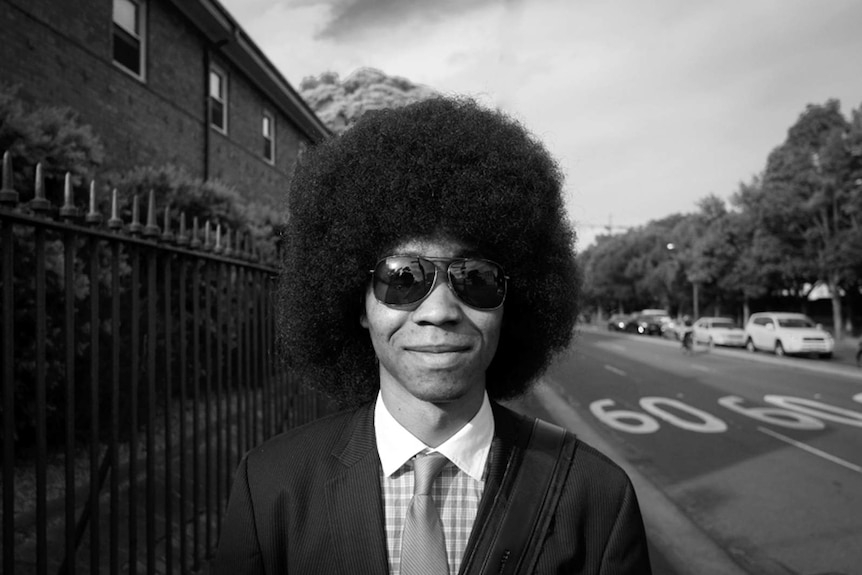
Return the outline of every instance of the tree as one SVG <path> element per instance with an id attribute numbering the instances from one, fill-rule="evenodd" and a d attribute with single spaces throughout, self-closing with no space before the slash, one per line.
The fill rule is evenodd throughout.
<path id="1" fill-rule="evenodd" d="M 430 88 L 397 76 L 389 76 L 378 70 L 371 68 L 361 68 L 350 75 L 342 82 L 335 72 L 326 72 L 316 77 L 305 77 L 300 84 L 300 94 L 333 133 L 339 134 L 346 130 L 366 111 L 387 108 L 392 108 L 433 97 L 437 93 Z"/>
<path id="2" fill-rule="evenodd" d="M 813 286 L 819 281 L 825 282 L 832 295 L 833 320 L 836 338 L 841 338 L 843 329 L 841 291 L 847 285 L 859 263 L 856 251 L 859 236 L 858 219 L 859 201 L 858 180 L 860 157 L 859 144 L 862 137 L 856 124 L 847 121 L 842 114 L 838 100 L 829 100 L 825 105 L 809 105 L 790 129 L 784 143 L 770 153 L 764 174 L 762 190 L 762 201 L 758 202 L 759 220 L 766 230 L 777 238 L 789 256 L 784 270 L 787 279 Z M 858 125 L 858 114 L 854 114 L 854 122 Z"/>

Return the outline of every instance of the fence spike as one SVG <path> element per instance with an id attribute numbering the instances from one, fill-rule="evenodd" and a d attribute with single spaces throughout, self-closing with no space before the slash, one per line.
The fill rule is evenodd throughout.
<path id="1" fill-rule="evenodd" d="M 5 151 L 3 156 L 2 175 L 2 188 L 0 188 L 0 205 L 15 206 L 18 202 L 18 194 L 13 187 L 13 177 L 11 155 L 9 151 Z"/>
<path id="2" fill-rule="evenodd" d="M 225 238 L 224 255 L 230 257 L 234 256 L 234 251 L 231 241 L 232 237 L 230 229 L 226 228 L 225 234 Z"/>
<path id="3" fill-rule="evenodd" d="M 95 192 L 95 181 L 91 179 L 89 194 L 89 212 L 86 214 L 85 219 L 86 223 L 93 225 L 101 223 L 102 219 L 102 215 L 96 211 Z"/>
<path id="4" fill-rule="evenodd" d="M 138 235 L 143 231 L 143 227 L 140 221 L 139 204 L 139 197 L 136 193 L 133 198 L 132 213 L 132 221 L 129 227 L 129 232 L 133 235 Z"/>
<path id="5" fill-rule="evenodd" d="M 202 244 L 200 239 L 199 232 L 199 223 L 198 218 L 196 215 L 193 219 L 193 224 L 192 235 L 190 245 L 191 248 L 196 249 L 200 248 Z"/>
<path id="6" fill-rule="evenodd" d="M 156 237 L 160 234 L 160 230 L 156 223 L 156 218 L 155 199 L 154 190 L 150 189 L 148 201 L 148 210 L 147 223 L 143 231 L 143 235 L 146 237 Z"/>
<path id="7" fill-rule="evenodd" d="M 118 190 L 113 187 L 112 193 L 111 216 L 107 223 L 108 227 L 113 230 L 118 230 L 122 229 L 123 225 L 122 219 L 119 217 L 118 210 Z"/>
<path id="8" fill-rule="evenodd" d="M 175 238 L 170 226 L 170 211 L 169 206 L 166 205 L 164 210 L 163 227 L 163 231 L 161 236 L 161 240 L 165 242 L 173 242 Z"/>
<path id="9" fill-rule="evenodd" d="M 221 224 L 217 224 L 216 229 L 214 252 L 215 253 L 219 254 L 223 252 L 222 239 L 222 233 Z"/>
<path id="10" fill-rule="evenodd" d="M 51 210 L 52 206 L 45 196 L 43 172 L 41 162 L 36 164 L 35 173 L 35 190 L 34 197 L 29 203 L 30 208 L 37 213 L 45 213 Z"/>
<path id="11" fill-rule="evenodd" d="M 185 246 L 189 244 L 189 239 L 187 234 L 186 223 L 186 219 L 185 212 L 181 212 L 180 214 L 179 233 L 176 239 L 177 244 L 181 246 Z"/>
<path id="12" fill-rule="evenodd" d="M 212 246 L 210 238 L 210 221 L 206 220 L 204 227 L 204 238 L 203 249 L 207 251 L 211 250 Z"/>
<path id="13" fill-rule="evenodd" d="M 64 183 L 64 204 L 60 209 L 59 213 L 62 218 L 70 219 L 78 216 L 78 212 L 73 202 L 73 191 L 71 181 L 71 173 L 66 171 Z"/>

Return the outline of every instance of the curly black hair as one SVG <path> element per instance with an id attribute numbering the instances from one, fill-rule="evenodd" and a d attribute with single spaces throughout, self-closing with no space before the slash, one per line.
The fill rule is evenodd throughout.
<path id="1" fill-rule="evenodd" d="M 489 397 L 501 401 L 521 395 L 548 366 L 554 355 L 569 346 L 578 309 L 579 280 L 574 251 L 574 234 L 562 204 L 562 172 L 545 147 L 520 124 L 500 111 L 488 110 L 469 98 L 438 97 L 399 108 L 369 112 L 343 134 L 308 150 L 299 163 L 291 183 L 287 224 L 284 233 L 283 271 L 279 287 L 279 320 L 281 340 L 289 364 L 312 387 L 324 392 L 344 408 L 374 399 L 379 387 L 379 373 L 368 331 L 360 325 L 370 268 L 395 245 L 406 240 L 442 236 L 456 239 L 502 265 L 510 278 L 498 349 L 486 376 Z"/>

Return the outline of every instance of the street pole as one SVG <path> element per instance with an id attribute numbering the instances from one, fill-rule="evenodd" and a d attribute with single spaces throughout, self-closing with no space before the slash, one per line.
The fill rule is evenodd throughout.
<path id="1" fill-rule="evenodd" d="M 693 304 L 693 319 L 697 320 L 696 319 L 700 317 L 699 310 L 699 302 L 698 298 L 699 294 L 698 286 L 698 282 L 694 281 L 692 282 Z"/>

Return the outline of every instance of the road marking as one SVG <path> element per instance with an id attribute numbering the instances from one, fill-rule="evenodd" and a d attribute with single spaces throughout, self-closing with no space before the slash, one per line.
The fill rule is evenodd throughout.
<path id="1" fill-rule="evenodd" d="M 692 368 L 696 370 L 702 371 L 707 373 L 711 373 L 714 371 L 711 368 L 697 364 L 692 364 Z"/>
<path id="2" fill-rule="evenodd" d="M 604 365 L 604 368 L 609 371 L 613 373 L 622 377 L 624 377 L 627 375 L 625 371 L 609 365 Z"/>
<path id="3" fill-rule="evenodd" d="M 758 426 L 758 430 L 777 439 L 815 455 L 838 464 L 858 473 L 862 473 L 862 466 L 860 466 L 803 443 L 797 441 L 768 429 Z"/>

